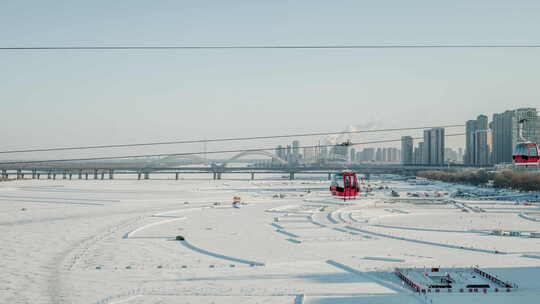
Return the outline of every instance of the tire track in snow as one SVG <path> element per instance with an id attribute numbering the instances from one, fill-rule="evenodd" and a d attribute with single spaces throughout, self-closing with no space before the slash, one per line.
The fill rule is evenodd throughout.
<path id="1" fill-rule="evenodd" d="M 175 218 L 157 222 L 151 223 L 138 228 L 134 230 L 124 234 L 122 238 L 125 239 L 127 239 L 131 237 L 136 234 L 136 233 L 148 228 L 155 226 L 164 224 L 172 222 L 186 219 L 186 217 L 182 217 L 180 218 Z"/>
<path id="2" fill-rule="evenodd" d="M 211 252 L 207 250 L 200 248 L 196 247 L 188 242 L 184 240 L 179 242 L 185 247 L 199 253 L 210 256 L 220 259 L 236 262 L 249 265 L 258 266 L 263 266 L 266 264 L 262 263 L 248 260 L 244 259 L 227 256 L 217 253 Z"/>
<path id="3" fill-rule="evenodd" d="M 416 243 L 433 246 L 471 251 L 478 252 L 493 254 L 507 254 L 506 252 L 500 251 L 489 250 L 485 249 L 468 247 L 462 246 L 439 243 L 430 241 L 426 241 L 408 238 L 404 237 L 400 237 L 382 233 L 370 231 L 349 226 L 345 226 L 346 229 L 357 231 L 366 234 L 381 237 L 410 242 Z"/>

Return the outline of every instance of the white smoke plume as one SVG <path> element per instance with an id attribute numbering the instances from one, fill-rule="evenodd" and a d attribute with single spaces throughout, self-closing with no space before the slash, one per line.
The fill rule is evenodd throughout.
<path id="1" fill-rule="evenodd" d="M 345 142 L 349 140 L 353 141 L 353 137 L 359 133 L 346 133 L 351 132 L 366 131 L 379 129 L 382 127 L 380 123 L 372 121 L 366 123 L 362 124 L 352 125 L 348 126 L 343 132 L 343 134 L 339 134 L 326 136 L 323 140 L 325 145 L 334 145 L 339 144 Z"/>

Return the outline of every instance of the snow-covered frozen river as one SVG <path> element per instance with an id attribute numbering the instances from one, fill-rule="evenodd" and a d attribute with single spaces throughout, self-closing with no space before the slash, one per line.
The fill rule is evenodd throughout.
<path id="1" fill-rule="evenodd" d="M 313 304 L 350 303 L 509 303 L 516 300 L 522 303 L 540 303 L 540 238 L 491 235 L 494 230 L 529 232 L 540 231 L 540 208 L 501 201 L 460 201 L 454 204 L 406 198 L 406 192 L 438 190 L 438 185 L 420 186 L 398 181 L 372 181 L 374 188 L 383 185 L 389 188 L 354 201 L 345 202 L 332 198 L 327 190 L 328 182 L 323 180 L 281 180 L 274 178 L 254 180 L 212 180 L 202 179 L 164 180 L 29 180 L 0 183 L 0 303 L 304 303 Z M 394 273 L 394 268 L 467 267 L 476 265 L 519 286 L 513 292 L 478 294 L 441 293 L 427 296 L 417 295 L 405 286 Z M 234 195 L 241 196 L 245 204 L 233 209 L 231 203 Z M 392 189 L 398 190 L 402 198 L 392 199 L 388 193 Z M 182 235 L 186 241 L 175 240 Z"/>

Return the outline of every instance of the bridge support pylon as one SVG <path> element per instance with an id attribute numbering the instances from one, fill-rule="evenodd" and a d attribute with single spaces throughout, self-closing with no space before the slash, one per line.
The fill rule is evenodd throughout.
<path id="1" fill-rule="evenodd" d="M 294 180 L 295 178 L 295 173 L 294 172 L 290 172 L 289 176 L 289 180 Z"/>
<path id="2" fill-rule="evenodd" d="M 179 173 L 175 173 L 175 180 L 179 180 Z"/>

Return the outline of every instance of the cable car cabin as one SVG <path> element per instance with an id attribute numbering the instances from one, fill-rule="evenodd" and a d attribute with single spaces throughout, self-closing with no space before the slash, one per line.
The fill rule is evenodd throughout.
<path id="1" fill-rule="evenodd" d="M 515 165 L 520 166 L 527 166 L 538 165 L 539 161 L 539 153 L 537 145 L 533 143 L 517 143 L 515 152 L 513 155 L 513 161 Z"/>
<path id="2" fill-rule="evenodd" d="M 343 197 L 343 199 L 354 199 L 359 193 L 359 187 L 357 179 L 356 173 L 349 171 L 343 171 L 342 173 L 334 174 L 332 182 L 330 188 L 332 195 L 340 197 Z"/>

